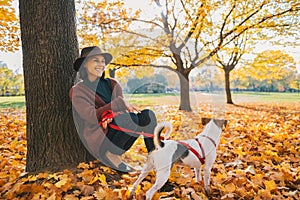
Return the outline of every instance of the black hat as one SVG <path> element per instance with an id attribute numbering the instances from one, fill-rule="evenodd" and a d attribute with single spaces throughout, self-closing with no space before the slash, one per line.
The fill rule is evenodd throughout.
<path id="1" fill-rule="evenodd" d="M 77 58 L 73 64 L 73 67 L 75 71 L 78 71 L 84 60 L 89 57 L 97 55 L 102 55 L 104 57 L 106 65 L 110 63 L 113 57 L 112 56 L 110 53 L 106 53 L 102 52 L 100 48 L 96 46 L 88 46 L 90 47 L 86 47 L 81 50 L 81 54 L 79 58 Z"/>

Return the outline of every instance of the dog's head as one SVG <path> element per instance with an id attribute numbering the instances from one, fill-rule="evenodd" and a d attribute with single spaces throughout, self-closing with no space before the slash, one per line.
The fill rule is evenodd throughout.
<path id="1" fill-rule="evenodd" d="M 205 118 L 201 118 L 202 125 L 204 126 L 210 122 L 212 119 L 216 125 L 221 128 L 224 126 L 225 128 L 227 125 L 228 121 L 224 119 L 219 119 Z"/>

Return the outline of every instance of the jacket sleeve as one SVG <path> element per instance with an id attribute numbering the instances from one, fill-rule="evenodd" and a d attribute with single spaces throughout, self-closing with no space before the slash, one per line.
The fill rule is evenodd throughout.
<path id="1" fill-rule="evenodd" d="M 102 99 L 93 92 L 88 88 L 83 86 L 83 84 L 81 85 L 77 85 L 71 88 L 69 95 L 73 106 L 81 118 L 92 123 L 97 123 L 100 121 L 102 113 L 107 110 L 112 110 L 116 112 L 119 111 L 124 111 L 127 109 L 122 95 L 122 91 L 120 94 L 120 88 L 116 89 L 119 91 L 115 91 L 120 95 L 118 96 L 114 96 L 109 104 L 105 104 Z"/>
<path id="2" fill-rule="evenodd" d="M 127 107 L 126 106 L 123 98 L 119 96 L 119 97 L 116 98 L 111 101 L 111 103 L 107 104 L 104 105 L 96 109 L 97 116 L 99 121 L 100 121 L 102 113 L 107 110 L 111 110 L 115 112 L 126 111 Z"/>

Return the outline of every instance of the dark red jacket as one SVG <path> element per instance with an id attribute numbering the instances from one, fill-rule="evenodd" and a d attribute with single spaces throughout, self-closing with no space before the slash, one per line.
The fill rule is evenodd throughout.
<path id="1" fill-rule="evenodd" d="M 106 130 L 99 126 L 99 122 L 101 119 L 101 114 L 106 110 L 112 110 L 116 112 L 121 111 L 126 111 L 126 106 L 123 98 L 123 94 L 122 89 L 119 83 L 114 79 L 110 79 L 112 88 L 112 99 L 110 103 L 106 104 L 96 92 L 92 91 L 89 87 L 82 82 L 78 83 L 71 88 L 69 94 L 72 102 L 73 108 L 73 113 L 74 121 L 76 125 L 78 133 L 86 147 L 91 152 L 93 156 L 99 158 L 100 154 L 99 149 L 102 143 L 105 136 Z"/>

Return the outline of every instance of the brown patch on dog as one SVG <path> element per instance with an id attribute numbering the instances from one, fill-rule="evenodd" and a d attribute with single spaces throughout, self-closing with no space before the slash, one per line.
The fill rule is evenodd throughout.
<path id="1" fill-rule="evenodd" d="M 226 127 L 227 125 L 227 120 L 221 119 L 213 119 L 215 124 L 220 128 L 222 128 L 222 126 Z"/>
<path id="2" fill-rule="evenodd" d="M 206 118 L 201 118 L 201 122 L 203 126 L 204 126 L 210 122 L 212 120 L 214 120 L 215 124 L 219 127 L 225 126 L 223 127 L 227 128 L 226 127 L 228 123 L 228 121 L 224 119 L 220 119 Z"/>
<path id="3" fill-rule="evenodd" d="M 201 118 L 201 122 L 203 126 L 204 126 L 209 123 L 209 121 L 213 118 Z"/>

